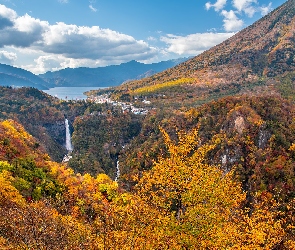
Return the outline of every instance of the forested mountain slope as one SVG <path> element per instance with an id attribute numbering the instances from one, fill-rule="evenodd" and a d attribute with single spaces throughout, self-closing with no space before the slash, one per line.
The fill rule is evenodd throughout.
<path id="1" fill-rule="evenodd" d="M 0 185 L 0 249 L 219 249 L 295 249 L 295 161 L 294 22 L 294 0 L 290 0 L 270 14 L 225 42 L 174 68 L 145 79 L 124 84 L 120 87 L 104 90 L 99 93 L 109 93 L 112 101 L 61 101 L 33 88 L 0 88 Z M 67 163 L 57 163 L 50 160 L 51 155 L 60 161 L 65 152 L 65 117 L 70 120 L 73 146 L 72 157 Z M 139 107 L 147 111 L 143 113 L 133 112 L 134 107 Z"/>
<path id="2" fill-rule="evenodd" d="M 65 144 L 65 118 L 68 118 L 72 124 L 76 116 L 83 114 L 84 112 L 90 104 L 86 102 L 74 102 L 70 101 L 68 102 L 62 101 L 34 88 L 22 88 L 0 87 L 0 110 L 1 108 L 0 117 L 2 119 L 12 119 L 22 124 L 26 129 L 30 133 L 37 138 L 40 145 L 45 148 L 48 154 L 56 161 L 61 161 L 63 157 L 67 152 L 64 146 Z"/>
<path id="3" fill-rule="evenodd" d="M 21 125 L 11 120 L 6 120 L 0 123 L 1 134 L 0 139 L 1 150 L 0 161 L 0 243 L 1 249 L 109 249 L 130 249 L 130 245 L 135 249 L 180 249 L 224 249 L 294 249 L 293 225 L 294 217 L 291 203 L 282 210 L 281 205 L 266 193 L 262 194 L 252 207 L 250 214 L 244 203 L 246 196 L 242 191 L 239 183 L 233 180 L 231 173 L 225 174 L 217 167 L 208 163 L 205 157 L 215 146 L 206 144 L 198 146 L 198 130 L 192 130 L 189 134 L 178 133 L 179 143 L 174 144 L 166 133 L 162 131 L 169 154 L 165 157 L 160 157 L 151 170 L 146 172 L 133 192 L 127 192 L 118 187 L 118 183 L 112 181 L 104 174 L 95 176 L 76 174 L 66 166 L 50 161 L 49 157 L 37 148 L 35 139 L 25 131 Z M 14 156 L 6 154 L 12 151 L 16 152 Z"/>
<path id="4" fill-rule="evenodd" d="M 295 0 L 290 0 L 250 26 L 239 32 L 222 43 L 183 63 L 177 66 L 147 78 L 136 81 L 132 81 L 113 90 L 115 92 L 114 97 L 119 98 L 127 93 L 133 96 L 143 95 L 150 98 L 155 98 L 155 95 L 165 94 L 166 98 L 165 102 L 175 103 L 175 99 L 182 103 L 184 98 L 184 105 L 199 104 L 225 96 L 251 92 L 253 94 L 260 93 L 280 93 L 281 78 L 288 77 L 294 83 L 294 75 L 290 76 L 295 70 L 295 4 Z M 156 102 L 164 102 L 161 99 Z"/>
<path id="5" fill-rule="evenodd" d="M 159 155 L 166 155 L 165 149 L 159 127 L 164 128 L 175 141 L 177 131 L 189 131 L 195 127 L 199 127 L 200 143 L 211 143 L 217 146 L 207 157 L 212 164 L 219 165 L 224 172 L 234 169 L 234 173 L 243 183 L 244 190 L 253 193 L 267 191 L 279 196 L 292 200 L 295 195 L 295 171 L 294 159 L 295 125 L 294 121 L 295 113 L 295 105 L 284 99 L 272 96 L 260 96 L 254 97 L 244 96 L 242 97 L 227 97 L 198 107 L 185 110 L 180 110 L 152 113 L 146 116 L 142 123 L 142 128 L 140 132 L 130 143 L 127 147 L 119 152 L 119 158 L 121 169 L 121 180 L 128 189 L 134 184 L 135 176 L 140 177 L 144 171 L 150 168 Z"/>

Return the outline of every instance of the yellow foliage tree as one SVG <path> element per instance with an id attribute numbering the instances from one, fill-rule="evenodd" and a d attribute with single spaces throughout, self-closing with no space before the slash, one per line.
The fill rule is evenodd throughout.
<path id="1" fill-rule="evenodd" d="M 169 153 L 167 158 L 160 157 L 151 170 L 144 173 L 133 193 L 126 193 L 118 187 L 118 183 L 113 181 L 106 174 L 100 174 L 95 178 L 88 174 L 82 175 L 77 173 L 63 165 L 48 161 L 43 161 L 45 169 L 49 170 L 50 176 L 60 183 L 60 190 L 54 198 L 27 202 L 13 185 L 14 181 L 12 166 L 6 162 L 0 162 L 0 249 L 167 249 L 274 249 L 282 244 L 291 250 L 294 246 L 294 241 L 292 237 L 294 229 L 294 208 L 295 201 L 286 208 L 291 215 L 285 220 L 283 213 L 279 212 L 278 204 L 273 201 L 272 197 L 260 195 L 255 201 L 251 210 L 244 209 L 245 194 L 241 190 L 241 185 L 233 180 L 232 172 L 225 173 L 217 166 L 209 165 L 205 155 L 218 144 L 218 139 L 214 139 L 209 144 L 205 144 L 200 141 L 197 129 L 188 134 L 178 132 L 178 142 L 174 143 L 166 132 L 161 129 Z M 286 228 L 290 233 L 286 234 Z M 283 228 L 284 222 L 287 226 Z"/>
<path id="2" fill-rule="evenodd" d="M 186 84 L 191 84 L 197 80 L 193 78 L 181 78 L 176 80 L 175 80 L 157 84 L 148 86 L 141 87 L 136 89 L 132 91 L 132 94 L 138 95 L 145 94 L 149 94 L 154 93 L 158 91 L 162 91 L 165 89 L 175 87 Z"/>
<path id="3" fill-rule="evenodd" d="M 173 235 L 174 249 L 258 249 L 262 246 L 266 249 L 271 249 L 282 240 L 285 233 L 279 220 L 275 219 L 276 213 L 260 207 L 255 209 L 252 214 L 242 207 L 246 195 L 241 191 L 241 185 L 233 180 L 232 172 L 225 173 L 217 167 L 207 163 L 206 154 L 213 149 L 215 143 L 202 145 L 196 129 L 188 134 L 178 132 L 178 144 L 173 143 L 168 134 L 162 130 L 169 153 L 169 157 L 165 158 L 160 157 L 151 171 L 145 173 L 137 186 L 138 193 L 150 207 L 159 211 L 165 219 L 161 225 L 167 235 Z"/>
<path id="4" fill-rule="evenodd" d="M 1 186 L 0 193 L 0 206 L 5 207 L 7 204 L 12 203 L 20 205 L 24 205 L 25 204 L 25 200 L 24 199 L 17 189 L 11 184 L 11 182 L 13 179 L 13 178 L 9 172 L 5 170 L 0 173 L 0 188 Z"/>

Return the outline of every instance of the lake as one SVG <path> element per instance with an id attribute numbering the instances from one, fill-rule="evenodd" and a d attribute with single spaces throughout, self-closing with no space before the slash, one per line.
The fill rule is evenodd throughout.
<path id="1" fill-rule="evenodd" d="M 82 100 L 87 98 L 87 96 L 83 94 L 85 92 L 90 90 L 94 90 L 104 88 L 102 87 L 53 87 L 55 88 L 51 88 L 48 90 L 42 90 L 46 93 L 50 95 L 58 98 L 64 100 Z"/>

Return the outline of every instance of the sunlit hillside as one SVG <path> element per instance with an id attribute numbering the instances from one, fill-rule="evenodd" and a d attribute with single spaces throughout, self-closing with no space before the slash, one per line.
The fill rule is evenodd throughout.
<path id="1" fill-rule="evenodd" d="M 290 0 L 250 26 L 239 32 L 228 40 L 177 66 L 147 78 L 136 81 L 132 81 L 112 90 L 114 97 L 119 98 L 128 94 L 132 96 L 141 94 L 158 102 L 163 102 L 154 97 L 159 94 L 165 94 L 166 98 L 165 102 L 170 102 L 171 106 L 175 103 L 175 99 L 180 102 L 183 101 L 183 105 L 201 104 L 205 102 L 225 96 L 248 93 L 256 94 L 267 93 L 280 93 L 281 77 L 287 77 L 294 72 L 295 68 L 294 56 L 295 52 L 294 44 L 295 4 L 294 0 Z M 182 81 L 187 78 L 194 79 L 194 81 L 185 82 L 175 90 L 172 84 L 170 92 L 166 87 L 161 92 L 160 85 L 166 86 L 174 81 Z M 142 92 L 142 87 L 151 89 L 147 94 Z M 290 80 L 294 83 L 294 75 Z"/>
<path id="2" fill-rule="evenodd" d="M 0 87 L 0 249 L 55 249 L 60 250 L 73 249 L 131 249 L 259 249 L 282 250 L 295 248 L 295 49 L 294 45 L 295 9 L 295 0 L 290 0 L 266 16 L 222 43 L 179 65 L 141 80 L 131 81 L 117 87 L 88 92 L 88 100 L 60 100 L 34 88 Z"/>

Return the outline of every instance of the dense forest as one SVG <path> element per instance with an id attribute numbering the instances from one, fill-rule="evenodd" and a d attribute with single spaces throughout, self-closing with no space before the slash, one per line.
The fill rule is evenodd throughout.
<path id="1" fill-rule="evenodd" d="M 80 101 L 64 101 L 50 96 L 34 88 L 22 88 L 0 87 L 0 216 L 0 249 L 271 249 L 276 250 L 295 249 L 295 95 L 294 0 L 289 0 L 283 5 L 252 25 L 219 45 L 175 67 L 140 80 L 128 82 L 117 87 L 88 92 L 89 99 Z M 73 150 L 66 150 L 66 125 L 69 121 Z"/>
<path id="2" fill-rule="evenodd" d="M 0 223 L 1 233 L 0 244 L 2 249 L 119 249 L 277 249 L 294 249 L 294 209 L 292 200 L 285 206 L 280 199 L 266 191 L 255 193 L 255 201 L 249 204 L 246 193 L 242 189 L 242 185 L 234 176 L 233 171 L 224 172 L 219 167 L 208 162 L 208 154 L 217 147 L 219 141 L 217 137 L 214 143 L 205 143 L 200 146 L 200 135 L 197 128 L 188 133 L 181 131 L 177 132 L 177 142 L 176 144 L 164 130 L 160 129 L 168 154 L 164 157 L 160 156 L 149 171 L 145 171 L 132 192 L 127 192 L 105 174 L 99 174 L 94 177 L 88 174 L 81 175 L 62 165 L 51 161 L 47 154 L 37 148 L 35 139 L 25 131 L 21 125 L 11 120 L 6 120 L 0 123 L 1 135 L 0 142 L 2 154 L 0 164 L 0 179 L 2 188 L 0 194 Z M 14 154 L 13 160 L 10 151 Z"/>
<path id="3" fill-rule="evenodd" d="M 3 103 L 3 117 L 0 127 L 1 193 L 1 247 L 5 249 L 65 249 L 70 246 L 76 249 L 187 249 L 294 249 L 294 214 L 295 180 L 294 105 L 292 101 L 275 95 L 245 95 L 221 98 L 196 107 L 169 108 L 165 109 L 154 107 L 145 115 L 124 111 L 118 106 L 107 103 L 60 101 L 34 89 L 20 89 L 2 88 L 2 92 L 13 99 L 21 95 L 22 109 L 17 110 L 16 106 Z M 34 137 L 25 131 L 25 127 L 36 126 L 60 147 L 64 147 L 62 140 L 58 141 L 56 131 L 48 129 L 48 124 L 59 117 L 63 127 L 65 117 L 75 117 L 71 130 L 74 148 L 69 163 L 59 163 L 52 161 L 42 137 Z M 31 123 L 20 124 L 23 118 L 29 116 Z M 49 111 L 53 112 L 41 119 L 38 115 Z M 116 165 L 119 161 L 120 176 L 116 176 Z M 31 107 L 35 107 L 37 112 L 32 112 Z M 66 130 L 61 131 L 63 138 Z"/>

